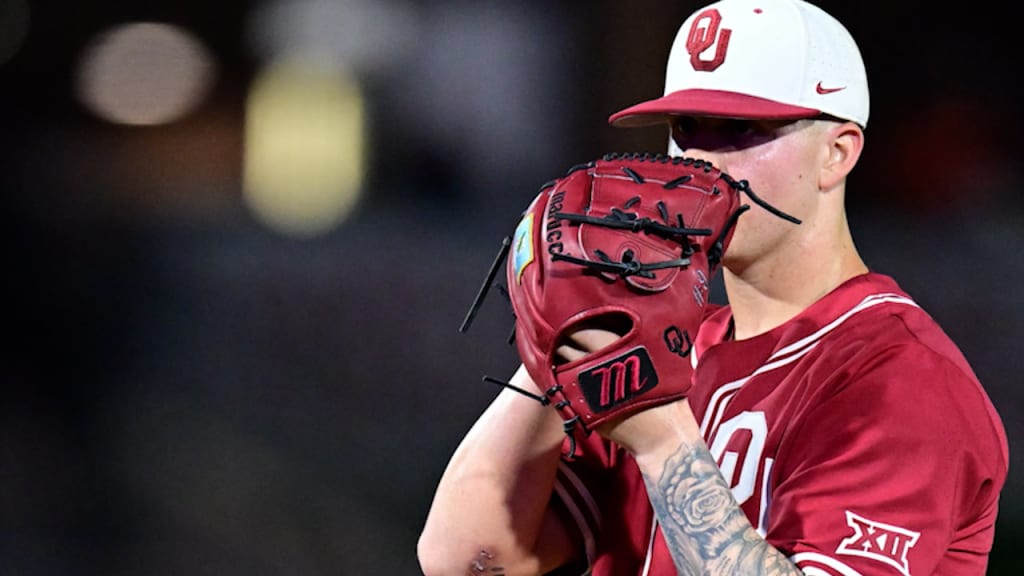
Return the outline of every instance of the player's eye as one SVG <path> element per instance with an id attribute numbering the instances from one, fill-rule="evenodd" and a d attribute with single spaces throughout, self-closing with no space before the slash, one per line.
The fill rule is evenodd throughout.
<path id="1" fill-rule="evenodd" d="M 691 135 L 696 131 L 697 125 L 697 119 L 690 117 L 678 117 L 672 120 L 672 131 L 674 135 L 682 136 Z"/>
<path id="2" fill-rule="evenodd" d="M 672 120 L 671 125 L 671 137 L 678 147 L 683 150 L 687 149 L 697 131 L 698 123 L 696 119 L 691 117 L 677 117 Z"/>
<path id="3" fill-rule="evenodd" d="M 758 133 L 759 128 L 757 124 L 751 120 L 737 119 L 730 119 L 727 124 L 727 133 L 736 136 L 745 136 Z"/>
<path id="4" fill-rule="evenodd" d="M 712 118 L 698 118 L 686 116 L 678 116 L 671 120 L 671 137 L 678 148 L 685 151 L 691 148 L 702 148 L 711 150 L 726 149 L 743 149 L 758 145 L 776 138 L 781 128 L 793 122 L 786 120 L 732 119 Z"/>

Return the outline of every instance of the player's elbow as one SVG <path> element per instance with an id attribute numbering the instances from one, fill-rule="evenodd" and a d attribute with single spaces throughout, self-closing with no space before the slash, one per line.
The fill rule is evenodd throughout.
<path id="1" fill-rule="evenodd" d="M 465 576 L 467 563 L 455 561 L 457 554 L 451 548 L 451 543 L 428 526 L 421 534 L 417 543 L 417 556 L 423 576 Z"/>
<path id="2" fill-rule="evenodd" d="M 439 576 L 446 574 L 442 560 L 435 547 L 427 536 L 426 531 L 420 535 L 417 545 L 417 557 L 422 573 L 426 576 Z"/>
<path id="3" fill-rule="evenodd" d="M 506 576 L 542 573 L 532 557 L 508 553 L 500 553 L 501 561 L 499 566 L 497 557 L 500 549 L 507 552 L 507 547 L 496 544 L 490 544 L 478 539 L 468 540 L 455 537 L 450 530 L 432 530 L 428 527 L 421 534 L 417 543 L 417 556 L 423 576 L 464 576 L 470 574 L 499 572 Z"/>

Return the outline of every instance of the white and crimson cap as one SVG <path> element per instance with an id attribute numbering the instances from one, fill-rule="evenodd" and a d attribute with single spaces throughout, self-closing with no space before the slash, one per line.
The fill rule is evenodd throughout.
<path id="1" fill-rule="evenodd" d="M 669 56 L 664 96 L 632 106 L 611 116 L 609 120 L 614 126 L 635 127 L 661 123 L 667 115 L 683 115 L 754 119 L 796 119 L 827 115 L 855 122 L 865 128 L 869 114 L 869 94 L 865 69 L 859 49 L 847 29 L 837 20 L 819 8 L 801 0 L 721 0 L 698 10 L 685 21 L 678 32 Z"/>

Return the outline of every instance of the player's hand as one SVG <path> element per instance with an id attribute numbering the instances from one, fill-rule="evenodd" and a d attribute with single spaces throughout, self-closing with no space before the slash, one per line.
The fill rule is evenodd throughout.
<path id="1" fill-rule="evenodd" d="M 598 434 L 621 445 L 633 453 L 649 453 L 655 451 L 663 444 L 671 448 L 677 445 L 674 434 L 679 430 L 677 424 L 681 419 L 680 411 L 685 408 L 686 400 L 681 399 L 607 421 L 596 428 Z M 581 360 L 590 354 L 595 353 L 617 341 L 621 336 L 613 332 L 595 328 L 581 330 L 570 334 L 562 345 L 556 349 L 556 360 L 560 362 L 572 362 Z M 689 378 L 688 372 L 679 376 Z"/>

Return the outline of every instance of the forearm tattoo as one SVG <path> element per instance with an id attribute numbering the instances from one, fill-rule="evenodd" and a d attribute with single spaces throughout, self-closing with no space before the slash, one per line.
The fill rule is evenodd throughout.
<path id="1" fill-rule="evenodd" d="M 657 482 L 651 476 L 644 475 L 650 499 L 679 573 L 683 575 L 763 575 L 768 576 L 797 575 L 802 574 L 784 555 L 766 542 L 753 528 L 740 509 L 709 451 L 703 446 L 685 445 L 667 461 L 661 477 Z"/>

